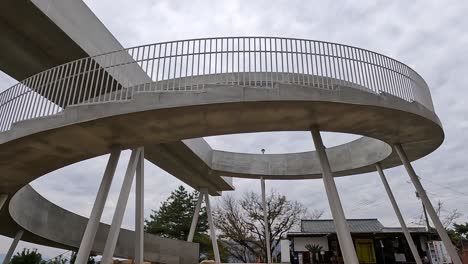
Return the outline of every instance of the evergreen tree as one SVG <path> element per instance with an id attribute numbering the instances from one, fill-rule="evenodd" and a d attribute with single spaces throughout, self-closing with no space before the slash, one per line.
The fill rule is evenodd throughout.
<path id="1" fill-rule="evenodd" d="M 74 264 L 76 260 L 77 254 L 77 252 L 72 252 L 71 255 L 70 262 L 68 263 L 73 264 Z M 95 260 L 94 256 L 89 256 L 88 259 L 87 264 L 96 264 L 96 260 Z"/>
<path id="2" fill-rule="evenodd" d="M 68 263 L 68 259 L 63 257 L 61 254 L 60 256 L 58 256 L 47 261 L 46 264 L 66 264 Z"/>
<path id="3" fill-rule="evenodd" d="M 163 202 L 158 210 L 153 210 L 149 220 L 145 220 L 145 232 L 158 235 L 163 237 L 181 240 L 187 240 L 193 216 L 199 195 L 199 192 L 195 191 L 189 193 L 183 186 L 179 186 L 176 190 L 171 193 L 167 200 Z M 199 243 L 200 247 L 200 259 L 214 259 L 211 241 L 209 235 L 207 234 L 208 226 L 206 207 L 202 204 L 197 227 L 193 242 Z M 219 249 L 222 261 L 226 261 L 228 257 L 226 250 L 221 245 Z"/>
<path id="4" fill-rule="evenodd" d="M 190 194 L 183 186 L 179 186 L 176 190 L 172 192 L 168 199 L 162 203 L 159 210 L 153 210 L 149 220 L 145 220 L 145 231 L 148 233 L 156 234 L 163 237 L 172 238 L 182 240 L 187 240 L 193 216 L 197 202 L 199 193 L 195 191 Z M 205 233 L 208 228 L 206 209 L 202 206 L 196 231 L 200 233 Z"/>
<path id="5" fill-rule="evenodd" d="M 10 262 L 12 264 L 45 264 L 45 262 L 42 258 L 41 254 L 37 252 L 37 249 L 31 250 L 24 248 L 21 253 L 17 252 L 13 257 Z"/>
<path id="6" fill-rule="evenodd" d="M 453 244 L 457 247 L 460 252 L 463 252 L 463 241 L 467 239 L 468 239 L 468 223 L 462 224 L 458 224 L 454 223 L 452 229 L 447 229 L 447 232 L 452 241 Z"/>

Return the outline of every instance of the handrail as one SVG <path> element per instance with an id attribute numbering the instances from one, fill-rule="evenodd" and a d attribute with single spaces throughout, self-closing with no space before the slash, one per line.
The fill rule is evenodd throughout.
<path id="1" fill-rule="evenodd" d="M 411 102 L 415 101 L 434 112 L 432 100 L 428 86 L 422 77 L 408 66 L 384 55 L 367 50 L 345 45 L 312 40 L 272 37 L 221 37 L 183 40 L 144 45 L 77 60 L 52 68 L 27 78 L 0 94 L 0 132 L 9 130 L 14 122 L 57 114 L 71 105 L 129 100 L 137 92 L 164 91 L 187 91 L 204 89 L 207 84 L 221 84 L 251 86 L 260 86 L 273 89 L 275 83 L 287 83 L 331 89 L 338 87 L 351 87 L 378 94 L 383 92 Z"/>

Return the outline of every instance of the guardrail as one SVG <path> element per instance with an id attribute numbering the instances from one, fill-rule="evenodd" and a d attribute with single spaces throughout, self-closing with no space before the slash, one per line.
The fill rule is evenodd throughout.
<path id="1" fill-rule="evenodd" d="M 68 106 L 73 105 L 129 100 L 134 93 L 156 91 L 187 91 L 204 89 L 207 84 L 218 84 L 269 87 L 273 88 L 275 83 L 291 83 L 328 89 L 339 87 L 351 87 L 361 89 L 378 94 L 384 92 L 411 102 L 415 101 L 434 111 L 429 89 L 422 77 L 409 67 L 402 63 L 383 55 L 363 49 L 339 44 L 311 40 L 269 37 L 224 37 L 174 41 L 140 46 L 73 61 L 50 69 L 30 77 L 10 88 L 0 94 L 0 132 L 9 130 L 14 122 L 57 114 Z"/>

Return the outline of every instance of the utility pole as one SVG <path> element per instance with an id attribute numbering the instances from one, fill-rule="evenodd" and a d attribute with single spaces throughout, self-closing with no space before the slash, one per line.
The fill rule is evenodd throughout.
<path id="1" fill-rule="evenodd" d="M 421 200 L 424 215 L 426 224 L 427 231 L 430 233 L 432 230 L 432 229 L 430 225 L 426 209 L 424 205 Z M 420 199 L 419 193 L 416 191 L 415 193 L 417 198 Z"/>

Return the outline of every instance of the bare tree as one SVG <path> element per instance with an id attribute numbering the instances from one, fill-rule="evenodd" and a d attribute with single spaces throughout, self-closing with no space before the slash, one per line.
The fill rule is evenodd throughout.
<path id="1" fill-rule="evenodd" d="M 462 214 L 457 210 L 459 209 L 454 209 L 450 211 L 446 211 L 443 207 L 443 203 L 439 200 L 437 204 L 437 207 L 436 211 L 445 229 L 449 228 L 454 222 L 456 220 L 462 216 Z"/>
<path id="2" fill-rule="evenodd" d="M 248 230 L 247 224 L 245 222 L 245 216 L 243 211 L 242 211 L 238 201 L 232 195 L 225 195 L 218 206 L 213 213 L 216 227 L 222 232 L 219 238 L 225 245 L 230 254 L 237 259 L 245 263 L 250 261 L 248 253 L 255 252 L 256 241 L 254 237 L 252 237 Z"/>
<path id="3" fill-rule="evenodd" d="M 454 209 L 450 211 L 445 210 L 443 204 L 439 199 L 438 201 L 435 208 L 436 212 L 442 223 L 445 228 L 447 229 L 458 219 L 463 215 L 459 212 L 458 209 Z M 420 216 L 415 217 L 411 223 L 418 225 L 425 225 L 425 217 L 423 212 L 422 212 L 418 215 Z"/>
<path id="4" fill-rule="evenodd" d="M 312 220 L 319 219 L 323 216 L 324 212 L 324 210 L 322 209 L 314 209 L 311 211 L 307 211 L 305 214 L 304 220 L 305 219 Z"/>
<path id="5" fill-rule="evenodd" d="M 265 262 L 267 253 L 266 246 L 265 225 L 261 196 L 253 192 L 249 192 L 239 199 L 237 199 L 232 196 L 228 195 L 223 198 L 218 206 L 214 211 L 215 223 L 221 233 L 220 238 L 227 246 L 232 256 L 243 262 L 255 261 L 258 256 Z M 285 196 L 273 191 L 267 197 L 267 202 L 268 228 L 270 235 L 270 244 L 272 252 L 277 247 L 281 239 L 285 234 L 298 226 L 301 219 L 306 216 L 316 219 L 322 216 L 323 211 L 314 210 L 311 214 L 307 215 L 307 211 L 303 205 L 296 201 L 289 201 Z"/>

